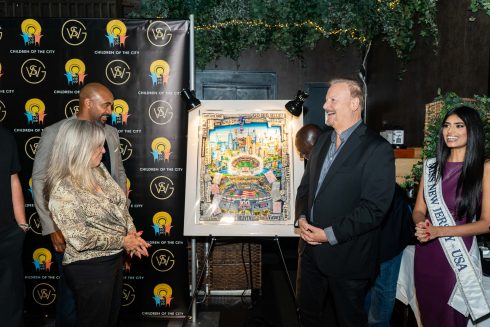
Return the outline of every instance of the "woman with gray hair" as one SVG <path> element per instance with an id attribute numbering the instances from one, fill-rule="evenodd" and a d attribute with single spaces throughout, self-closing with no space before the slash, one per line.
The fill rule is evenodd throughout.
<path id="1" fill-rule="evenodd" d="M 77 326 L 117 326 L 122 287 L 123 249 L 131 255 L 148 256 L 147 249 L 150 245 L 137 233 L 126 205 L 126 196 L 101 162 L 104 151 L 104 132 L 102 126 L 97 123 L 76 119 L 70 119 L 63 123 L 55 140 L 49 161 L 44 192 L 44 196 L 54 221 L 63 234 L 66 241 L 66 248 L 63 260 L 64 270 L 68 284 L 75 294 L 77 310 Z"/>

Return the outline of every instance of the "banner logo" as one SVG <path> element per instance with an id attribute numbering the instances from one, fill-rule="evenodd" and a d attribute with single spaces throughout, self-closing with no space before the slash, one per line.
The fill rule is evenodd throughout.
<path id="1" fill-rule="evenodd" d="M 155 21 L 150 24 L 147 30 L 147 37 L 150 43 L 155 46 L 160 47 L 166 46 L 170 42 L 172 38 L 171 28 L 165 22 L 161 21 Z"/>
<path id="2" fill-rule="evenodd" d="M 42 30 L 41 26 L 36 20 L 32 19 L 25 19 L 21 24 L 22 37 L 24 42 L 24 46 L 32 45 L 39 46 L 40 46 L 40 42 L 41 38 L 44 35 L 41 35 L 41 30 Z"/>
<path id="3" fill-rule="evenodd" d="M 153 140 L 151 144 L 151 152 L 154 162 L 158 162 L 163 161 L 163 162 L 171 160 L 170 159 L 170 155 L 172 154 L 171 149 L 171 144 L 169 140 L 167 138 L 163 137 L 158 137 Z"/>
<path id="4" fill-rule="evenodd" d="M 79 110 L 79 99 L 71 99 L 65 106 L 65 117 L 68 118 L 77 114 Z"/>
<path id="5" fill-rule="evenodd" d="M 123 47 L 125 46 L 125 43 L 128 36 L 126 35 L 127 29 L 125 25 L 122 21 L 118 20 L 110 20 L 106 26 L 106 30 L 107 34 L 105 35 L 108 40 L 110 48 L 119 45 Z"/>
<path id="6" fill-rule="evenodd" d="M 83 61 L 79 59 L 74 58 L 69 60 L 65 63 L 65 74 L 64 74 L 67 79 L 68 86 L 69 85 L 73 85 L 75 84 L 82 85 L 84 84 L 84 80 L 87 75 L 86 73 L 85 75 L 86 69 L 85 65 Z"/>
<path id="7" fill-rule="evenodd" d="M 120 149 L 122 160 L 123 161 L 125 161 L 131 157 L 133 150 L 132 148 L 132 144 L 126 138 L 120 137 Z"/>
<path id="8" fill-rule="evenodd" d="M 114 102 L 112 111 L 111 116 L 111 125 L 116 126 L 116 124 L 118 124 L 127 125 L 127 121 L 129 116 L 130 116 L 129 111 L 129 107 L 126 101 L 125 101 L 121 99 L 115 99 Z"/>
<path id="9" fill-rule="evenodd" d="M 151 181 L 150 186 L 150 191 L 151 193 L 156 199 L 163 200 L 167 199 L 173 195 L 174 189 L 173 183 L 171 179 L 165 176 L 158 176 Z"/>
<path id="10" fill-rule="evenodd" d="M 126 283 L 123 283 L 122 294 L 122 298 L 121 305 L 123 306 L 127 306 L 131 305 L 134 301 L 136 296 L 134 288 L 130 285 Z"/>
<path id="11" fill-rule="evenodd" d="M 34 301 L 40 305 L 45 306 L 52 304 L 55 301 L 56 297 L 56 292 L 54 288 L 54 287 L 49 284 L 45 283 L 40 283 L 35 286 L 32 293 Z"/>
<path id="12" fill-rule="evenodd" d="M 21 67 L 21 75 L 25 81 L 31 84 L 37 84 L 41 82 L 45 79 L 47 73 L 46 68 L 43 62 L 37 59 L 31 58 L 24 61 Z"/>
<path id="13" fill-rule="evenodd" d="M 171 225 L 172 221 L 172 218 L 170 214 L 166 212 L 162 211 L 158 212 L 154 215 L 152 220 L 153 222 L 152 228 L 153 228 L 155 236 L 170 236 L 170 233 L 173 226 Z"/>
<path id="14" fill-rule="evenodd" d="M 7 113 L 5 104 L 0 100 L 0 122 L 2 122 L 5 118 Z"/>
<path id="15" fill-rule="evenodd" d="M 152 256 L 151 258 L 151 262 L 154 269 L 161 272 L 165 272 L 171 270 L 173 267 L 175 263 L 175 259 L 174 255 L 170 250 L 164 249 L 160 249 L 156 251 L 155 251 Z"/>
<path id="16" fill-rule="evenodd" d="M 33 259 L 34 259 L 33 263 L 35 267 L 36 272 L 49 272 L 52 264 L 52 260 L 51 262 L 52 256 L 51 252 L 48 249 L 44 248 L 37 248 L 33 253 Z"/>
<path id="17" fill-rule="evenodd" d="M 40 138 L 39 136 L 35 136 L 28 139 L 25 144 L 25 152 L 28 157 L 33 160 L 34 160 L 37 148 Z"/>
<path id="18" fill-rule="evenodd" d="M 64 41 L 68 44 L 73 46 L 77 46 L 82 44 L 86 40 L 87 34 L 87 30 L 83 23 L 77 20 L 70 19 L 63 24 L 61 28 L 61 34 Z"/>
<path id="19" fill-rule="evenodd" d="M 32 98 L 27 101 L 25 105 L 25 114 L 27 119 L 27 123 L 30 124 L 38 123 L 39 124 L 44 124 L 44 119 L 47 114 L 45 112 L 45 105 L 43 101 L 37 98 Z"/>
<path id="20" fill-rule="evenodd" d="M 29 183 L 29 188 L 28 190 L 31 195 L 31 196 L 34 200 L 34 196 L 32 188 L 32 176 L 29 180 L 28 185 Z"/>
<path id="21" fill-rule="evenodd" d="M 168 83 L 169 78 L 170 68 L 169 64 L 164 60 L 156 60 L 151 63 L 150 68 L 150 73 L 149 77 L 151 78 L 153 87 L 154 86 L 162 85 L 165 87 Z"/>
<path id="22" fill-rule="evenodd" d="M 131 183 L 128 177 L 126 180 L 126 193 L 129 198 L 129 195 L 132 190 L 131 189 Z"/>
<path id="23" fill-rule="evenodd" d="M 167 124 L 173 117 L 173 109 L 171 105 L 167 102 L 160 100 L 159 100 L 152 103 L 149 108 L 149 116 L 152 121 L 156 124 L 161 125 Z"/>
<path id="24" fill-rule="evenodd" d="M 30 231 L 31 229 L 34 233 L 38 235 L 42 235 L 42 228 L 39 217 L 36 211 L 29 217 L 28 225 L 29 223 Z"/>
<path id="25" fill-rule="evenodd" d="M 105 72 L 107 78 L 112 84 L 118 85 L 125 84 L 129 79 L 131 75 L 130 67 L 125 61 L 121 60 L 113 60 L 107 64 Z"/>
<path id="26" fill-rule="evenodd" d="M 170 307 L 171 303 L 173 299 L 172 294 L 173 291 L 170 285 L 163 283 L 159 283 L 161 284 L 156 285 L 153 291 L 153 298 L 155 302 L 156 307 Z"/>
<path id="27" fill-rule="evenodd" d="M 4 74 L 2 72 L 2 66 L 0 62 L 0 80 Z"/>

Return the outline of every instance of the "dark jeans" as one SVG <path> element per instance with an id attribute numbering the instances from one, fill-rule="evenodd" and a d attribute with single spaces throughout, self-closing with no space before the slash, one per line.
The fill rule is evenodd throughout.
<path id="1" fill-rule="evenodd" d="M 0 233 L 0 307 L 2 326 L 20 327 L 24 325 L 23 318 L 23 314 L 25 290 L 22 257 L 23 244 L 25 237 L 25 232 L 15 224 L 10 228 Z"/>
<path id="2" fill-rule="evenodd" d="M 74 262 L 64 267 L 67 283 L 73 291 L 75 295 L 77 311 L 76 327 L 111 327 L 117 325 L 119 312 L 121 304 L 123 275 L 122 269 L 123 261 L 122 252 L 115 255 Z"/>
<path id="3" fill-rule="evenodd" d="M 368 314 L 368 325 L 371 327 L 390 327 L 390 321 L 395 302 L 396 295 L 397 281 L 399 273 L 403 251 L 400 254 L 391 259 L 381 263 L 379 274 L 373 286 L 366 297 L 365 307 Z"/>
<path id="4" fill-rule="evenodd" d="M 67 284 L 66 279 L 63 268 L 62 262 L 64 254 L 56 252 L 54 254 L 58 269 L 60 277 L 58 284 L 56 306 L 56 327 L 74 327 L 76 322 L 76 312 L 75 297 L 72 291 Z"/>
<path id="5" fill-rule="evenodd" d="M 324 315 L 328 311 L 328 307 L 333 307 L 335 314 L 338 326 L 361 327 L 367 326 L 367 316 L 364 310 L 364 301 L 369 285 L 369 279 L 349 279 L 329 276 L 322 273 L 318 268 L 308 250 L 308 245 L 307 248 L 301 253 L 298 268 L 297 291 L 297 298 L 303 327 L 317 327 L 324 326 L 324 321 L 329 319 Z M 327 303 L 330 299 L 332 303 Z"/>

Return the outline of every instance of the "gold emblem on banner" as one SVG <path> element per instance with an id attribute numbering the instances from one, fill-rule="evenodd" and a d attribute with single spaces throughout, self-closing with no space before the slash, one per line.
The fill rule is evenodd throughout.
<path id="1" fill-rule="evenodd" d="M 45 306 L 52 304 L 55 301 L 56 297 L 56 292 L 54 288 L 54 287 L 49 284 L 45 283 L 41 283 L 36 285 L 33 289 L 32 294 L 34 301 L 40 305 Z"/>
<path id="2" fill-rule="evenodd" d="M 28 223 L 31 231 L 38 235 L 42 235 L 42 228 L 39 217 L 36 211 L 34 213 L 30 215 Z"/>
<path id="3" fill-rule="evenodd" d="M 35 58 L 31 58 L 24 61 L 21 67 L 21 75 L 25 81 L 31 84 L 38 84 L 42 82 L 45 78 L 47 73 L 46 68 L 43 62 Z"/>
<path id="4" fill-rule="evenodd" d="M 106 77 L 112 84 L 119 85 L 125 84 L 129 79 L 131 75 L 131 70 L 129 65 L 125 61 L 121 60 L 113 60 L 107 64 L 105 71 Z"/>
<path id="5" fill-rule="evenodd" d="M 3 35 L 3 33 L 0 29 L 0 40 L 1 42 Z M 1 26 L 0 28 L 1 30 Z"/>
<path id="6" fill-rule="evenodd" d="M 110 48 L 118 45 L 123 46 L 125 46 L 125 43 L 128 36 L 126 35 L 127 31 L 126 25 L 120 20 L 115 19 L 110 21 L 109 21 L 106 26 L 106 30 L 107 34 L 105 35 L 108 40 Z"/>
<path id="7" fill-rule="evenodd" d="M 150 186 L 150 191 L 151 193 L 156 199 L 163 200 L 167 199 L 171 197 L 174 191 L 173 181 L 169 178 L 165 176 L 158 176 L 151 181 Z"/>
<path id="8" fill-rule="evenodd" d="M 120 149 L 122 160 L 123 161 L 125 161 L 131 157 L 133 150 L 132 148 L 132 144 L 126 138 L 120 137 Z"/>
<path id="9" fill-rule="evenodd" d="M 157 307 L 161 307 L 164 306 L 168 307 L 170 306 L 173 299 L 172 295 L 173 291 L 171 286 L 165 283 L 160 283 L 154 287 L 153 294 L 153 298 Z"/>
<path id="10" fill-rule="evenodd" d="M 173 253 L 169 250 L 167 249 L 159 249 L 152 254 L 151 258 L 151 262 L 154 269 L 161 272 L 166 272 L 170 270 L 174 267 L 175 261 L 175 257 Z"/>
<path id="11" fill-rule="evenodd" d="M 28 157 L 33 160 L 34 160 L 37 148 L 40 138 L 39 136 L 35 136 L 28 139 L 25 144 L 25 152 Z"/>
<path id="12" fill-rule="evenodd" d="M 155 124 L 162 125 L 166 124 L 172 120 L 173 116 L 173 109 L 169 102 L 159 100 L 154 102 L 150 105 L 148 112 L 150 118 Z"/>
<path id="13" fill-rule="evenodd" d="M 160 47 L 166 46 L 170 42 L 172 38 L 171 27 L 170 29 L 169 25 L 162 21 L 154 21 L 148 26 L 147 33 L 147 38 L 150 43 L 155 46 Z"/>
<path id="14" fill-rule="evenodd" d="M 122 292 L 122 297 L 121 306 L 128 306 L 132 304 L 134 302 L 136 295 L 134 288 L 129 284 L 125 283 L 123 283 Z"/>
<path id="15" fill-rule="evenodd" d="M 77 114 L 79 110 L 79 99 L 77 98 L 78 99 L 73 99 L 68 102 L 67 103 L 65 106 L 65 117 L 68 118 Z"/>
<path id="16" fill-rule="evenodd" d="M 4 122 L 3 121 L 5 118 L 7 113 L 5 104 L 0 100 L 0 122 Z"/>
<path id="17" fill-rule="evenodd" d="M 2 66 L 0 62 L 0 80 L 3 75 L 2 70 Z"/>
<path id="18" fill-rule="evenodd" d="M 63 24 L 61 28 L 61 34 L 64 41 L 68 44 L 74 46 L 78 46 L 82 44 L 86 40 L 87 34 L 87 30 L 84 24 L 78 20 L 70 19 Z"/>

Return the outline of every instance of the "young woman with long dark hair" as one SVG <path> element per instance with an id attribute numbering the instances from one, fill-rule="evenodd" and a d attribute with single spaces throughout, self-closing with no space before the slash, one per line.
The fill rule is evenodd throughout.
<path id="1" fill-rule="evenodd" d="M 414 267 L 416 294 L 422 320 L 424 327 L 437 326 L 467 326 L 469 316 L 475 320 L 490 312 L 490 305 L 484 294 L 481 282 L 481 273 L 478 250 L 475 235 L 490 232 L 490 161 L 485 161 L 484 154 L 485 135 L 482 121 L 478 112 L 474 109 L 461 105 L 449 111 L 444 118 L 440 131 L 437 147 L 437 157 L 424 162 L 424 172 L 413 213 L 413 219 L 416 225 L 416 236 L 420 243 L 416 246 Z"/>

